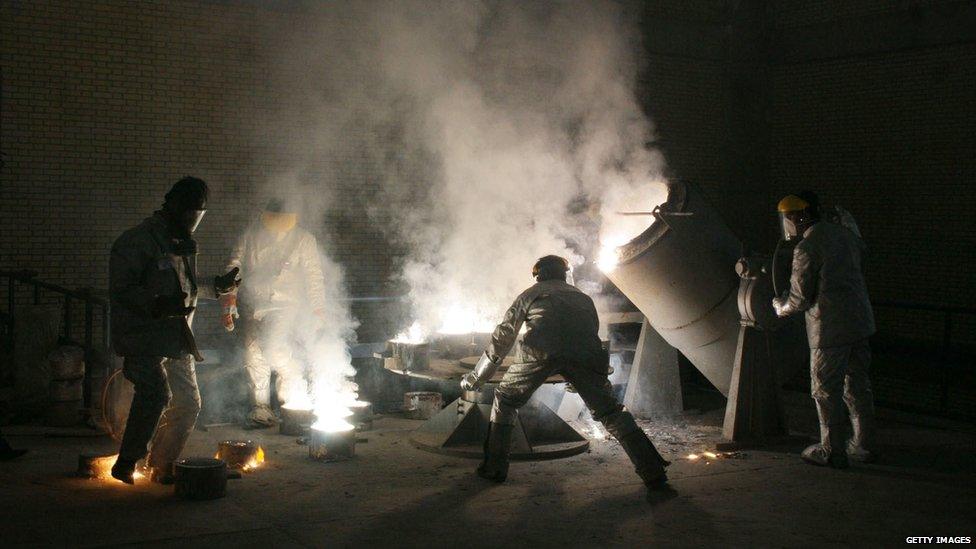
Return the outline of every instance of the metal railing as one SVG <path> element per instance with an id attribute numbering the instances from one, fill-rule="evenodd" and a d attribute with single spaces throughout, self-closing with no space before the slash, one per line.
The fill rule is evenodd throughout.
<path id="1" fill-rule="evenodd" d="M 939 403 L 939 412 L 946 417 L 952 415 L 949 409 L 949 401 L 950 387 L 953 382 L 951 373 L 957 369 L 955 347 L 953 343 L 953 336 L 954 320 L 960 316 L 976 316 L 976 308 L 972 307 L 946 306 L 895 300 L 888 300 L 876 301 L 872 300 L 872 305 L 877 309 L 892 309 L 904 311 L 918 311 L 942 314 L 942 335 L 938 351 L 939 375 L 938 383 L 940 392 Z"/>
<path id="2" fill-rule="evenodd" d="M 33 306 L 42 305 L 42 291 L 54 294 L 62 300 L 62 318 L 59 335 L 59 343 L 79 346 L 85 351 L 84 407 L 92 406 L 92 362 L 95 345 L 95 323 L 96 311 L 100 317 L 100 344 L 105 349 L 109 349 L 110 339 L 109 314 L 109 300 L 96 295 L 91 288 L 76 290 L 37 280 L 37 272 L 26 270 L 19 271 L 0 271 L 0 280 L 6 279 L 7 294 L 6 311 L 0 312 L 0 324 L 5 335 L 4 354 L 10 362 L 15 361 L 17 318 L 17 307 L 22 304 L 19 299 L 25 294 Z M 82 336 L 80 340 L 76 338 L 75 327 L 75 305 L 83 307 Z M 24 287 L 29 293 L 20 291 Z"/>

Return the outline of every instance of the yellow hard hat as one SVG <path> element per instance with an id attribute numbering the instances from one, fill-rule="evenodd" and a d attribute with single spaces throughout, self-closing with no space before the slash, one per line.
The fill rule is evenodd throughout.
<path id="1" fill-rule="evenodd" d="M 807 209 L 810 205 L 808 202 L 797 196 L 791 194 L 783 198 L 778 204 L 778 212 L 783 213 L 798 212 Z"/>

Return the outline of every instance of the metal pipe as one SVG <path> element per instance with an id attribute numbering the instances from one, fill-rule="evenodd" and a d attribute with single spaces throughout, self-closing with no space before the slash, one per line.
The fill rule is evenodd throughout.
<path id="1" fill-rule="evenodd" d="M 655 330 L 671 345 L 687 357 L 718 390 L 727 396 L 729 389 L 740 319 L 736 299 L 740 281 L 733 268 L 741 253 L 742 244 L 706 201 L 697 188 L 681 182 L 671 182 L 668 199 L 661 207 L 656 220 L 640 235 L 618 248 L 620 261 L 616 267 L 607 273 L 608 278 L 640 309 Z"/>

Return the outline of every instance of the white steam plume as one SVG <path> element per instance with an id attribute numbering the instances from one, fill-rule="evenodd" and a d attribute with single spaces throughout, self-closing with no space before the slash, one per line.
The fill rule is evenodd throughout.
<path id="1" fill-rule="evenodd" d="M 654 130 L 636 102 L 635 86 L 639 65 L 638 11 L 625 3 L 608 1 L 536 2 L 413 1 L 329 3 L 310 16 L 303 29 L 292 29 L 280 55 L 290 105 L 301 109 L 279 141 L 281 146 L 335 158 L 354 157 L 384 189 L 369 207 L 373 219 L 388 224 L 391 239 L 407 248 L 401 276 L 408 283 L 416 317 L 427 330 L 471 331 L 491 328 L 517 293 L 531 284 L 530 267 L 540 255 L 566 255 L 575 264 L 596 260 L 596 237 L 615 242 L 636 235 L 650 219 L 615 216 L 617 211 L 650 210 L 662 200 L 663 158 L 648 146 Z"/>

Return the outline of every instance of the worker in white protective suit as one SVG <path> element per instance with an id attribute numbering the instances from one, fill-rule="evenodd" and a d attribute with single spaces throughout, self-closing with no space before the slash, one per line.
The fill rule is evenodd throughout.
<path id="1" fill-rule="evenodd" d="M 816 194 L 805 192 L 785 197 L 778 205 L 785 239 L 801 239 L 794 249 L 790 288 L 784 295 L 774 298 L 773 305 L 778 316 L 783 317 L 804 312 L 811 357 L 811 392 L 817 407 L 820 424 L 820 442 L 805 449 L 801 456 L 809 463 L 840 468 L 848 467 L 848 458 L 866 462 L 873 459 L 872 448 L 874 409 L 869 373 L 871 354 L 868 338 L 875 332 L 875 322 L 862 271 L 862 257 L 865 247 L 853 218 L 845 211 L 837 209 L 834 222 L 823 220 Z M 849 415 L 853 430 L 845 448 L 847 415 Z"/>
<path id="2" fill-rule="evenodd" d="M 323 315 L 325 306 L 324 284 L 320 255 L 315 237 L 297 225 L 297 212 L 285 208 L 282 201 L 274 199 L 267 204 L 258 221 L 247 230 L 236 245 L 227 264 L 229 269 L 238 268 L 246 281 L 240 288 L 240 311 L 245 314 L 244 338 L 245 353 L 244 362 L 251 390 L 252 408 L 247 418 L 252 427 L 269 427 L 278 421 L 271 408 L 271 372 L 276 372 L 278 380 L 277 389 L 278 402 L 286 406 L 290 400 L 307 397 L 307 384 L 301 363 L 293 355 L 299 332 Z M 234 330 L 234 319 L 238 317 L 238 294 L 222 298 L 222 321 L 226 329 Z"/>

